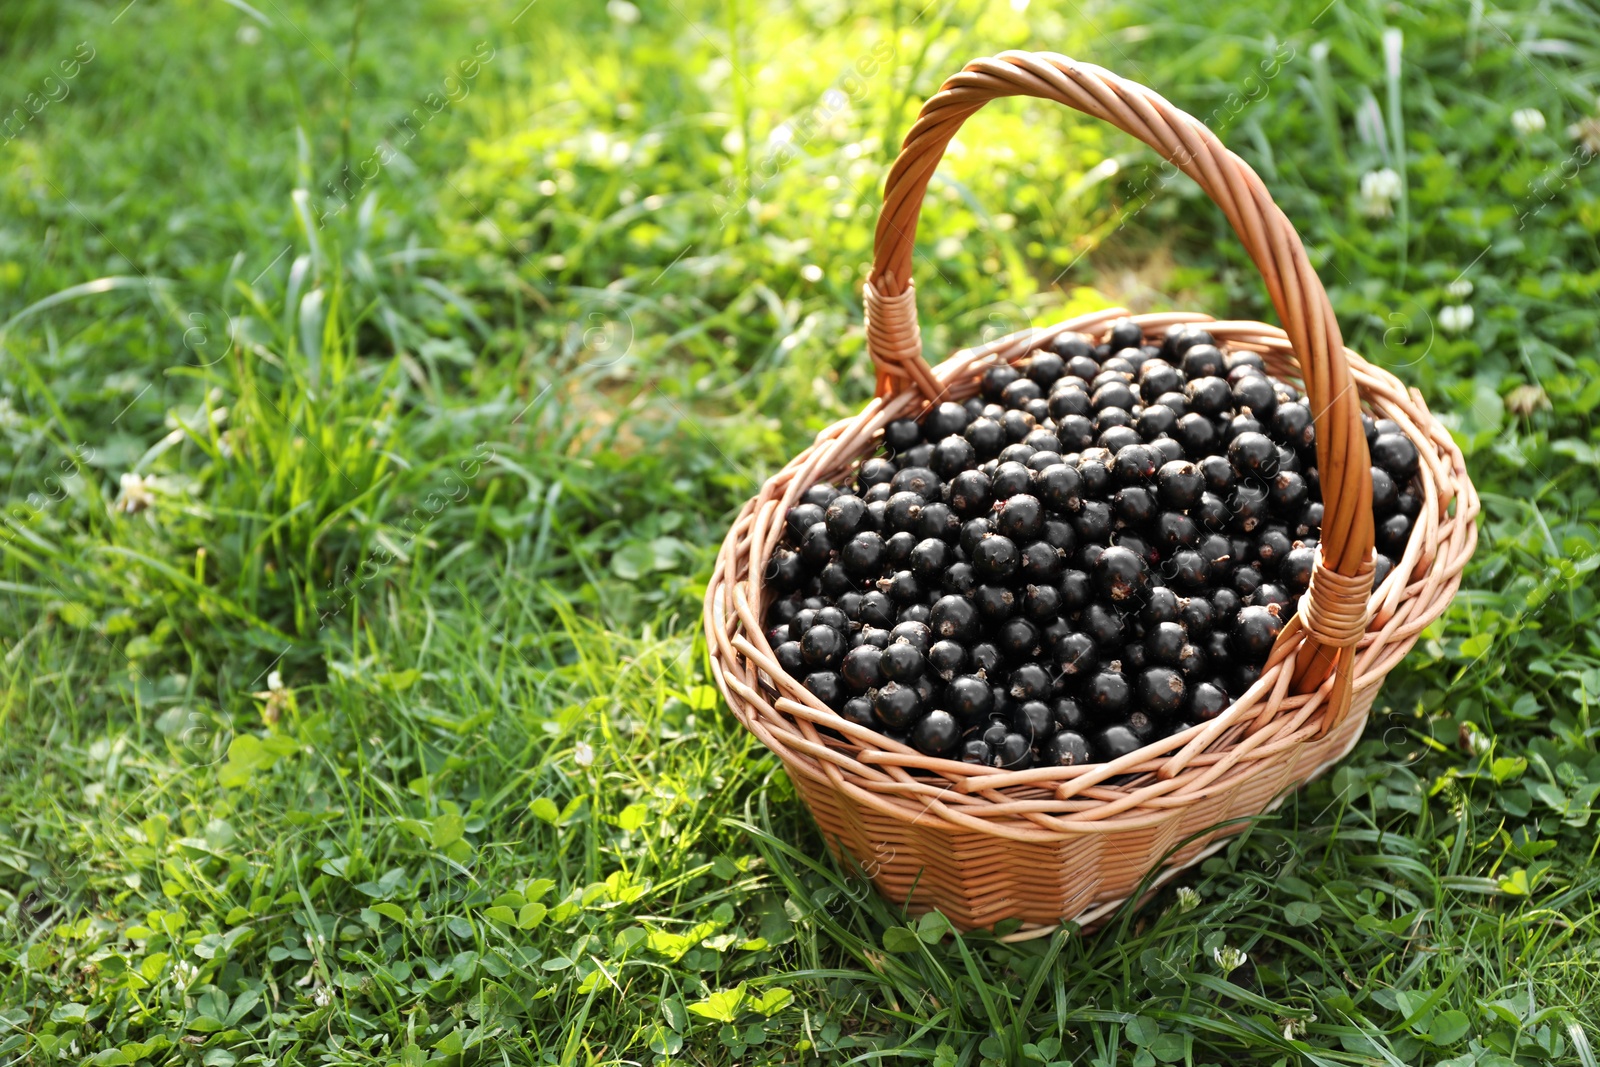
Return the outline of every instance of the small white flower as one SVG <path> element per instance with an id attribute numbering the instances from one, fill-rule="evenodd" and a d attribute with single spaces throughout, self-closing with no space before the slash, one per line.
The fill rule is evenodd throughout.
<path id="1" fill-rule="evenodd" d="M 605 8 L 614 20 L 625 25 L 631 25 L 638 22 L 641 16 L 640 9 L 629 0 L 609 0 Z"/>
<path id="2" fill-rule="evenodd" d="M 1541 110 L 1530 108 L 1524 108 L 1514 112 L 1511 117 L 1511 122 L 1518 134 L 1524 137 L 1530 137 L 1543 131 L 1546 127 L 1546 119 Z"/>
<path id="3" fill-rule="evenodd" d="M 267 685 L 269 690 L 275 690 L 284 688 L 281 673 L 275 669 L 270 671 L 267 677 Z"/>
<path id="4" fill-rule="evenodd" d="M 1304 1035 L 1310 1022 L 1316 1021 L 1316 1015 L 1311 1015 L 1304 1019 L 1291 1018 L 1284 1020 L 1282 1032 L 1286 1041 L 1291 1041 Z"/>
<path id="5" fill-rule="evenodd" d="M 153 504 L 154 498 L 152 491 L 153 483 L 137 473 L 130 472 L 120 475 L 120 494 L 116 504 L 116 509 L 128 515 L 144 510 Z"/>
<path id="6" fill-rule="evenodd" d="M 171 979 L 174 985 L 185 990 L 196 981 L 199 975 L 198 967 L 186 961 L 179 960 L 173 967 L 171 974 Z"/>
<path id="7" fill-rule="evenodd" d="M 1201 899 L 1197 891 L 1191 887 L 1185 886 L 1177 889 L 1177 907 L 1180 913 L 1188 913 L 1200 905 Z"/>
<path id="8" fill-rule="evenodd" d="M 592 748 L 587 742 L 579 741 L 576 745 L 574 751 L 574 760 L 581 767 L 587 768 L 594 763 L 594 752 Z"/>
<path id="9" fill-rule="evenodd" d="M 1590 155 L 1600 154 L 1600 117 L 1589 116 L 1582 119 L 1578 122 L 1567 127 L 1566 133 L 1579 143 L 1581 148 Z"/>
<path id="10" fill-rule="evenodd" d="M 820 266 L 815 264 L 807 264 L 802 267 L 800 272 L 801 276 L 805 281 L 813 283 L 821 281 L 824 276 L 824 272 Z"/>
<path id="11" fill-rule="evenodd" d="M 1362 213 L 1373 218 L 1385 218 L 1392 215 L 1394 202 L 1398 200 L 1402 191 L 1401 178 L 1393 169 L 1387 167 L 1364 174 L 1361 179 L 1358 200 Z"/>
<path id="12" fill-rule="evenodd" d="M 1475 285 L 1467 278 L 1458 278 L 1447 286 L 1446 291 L 1448 295 L 1457 301 L 1462 301 L 1472 294 Z"/>
<path id="13" fill-rule="evenodd" d="M 314 1005 L 319 1008 L 328 1006 L 331 1002 L 331 991 L 326 987 L 320 986 L 315 989 L 312 998 Z"/>
<path id="14" fill-rule="evenodd" d="M 260 28 L 254 24 L 247 22 L 240 26 L 235 36 L 238 42 L 247 46 L 254 46 L 262 40 L 262 34 Z"/>
<path id="15" fill-rule="evenodd" d="M 1214 950 L 1213 955 L 1214 960 L 1225 975 L 1237 969 L 1245 964 L 1248 958 L 1246 953 L 1234 947 L 1223 945 Z"/>
<path id="16" fill-rule="evenodd" d="M 1459 334 L 1470 328 L 1474 321 L 1474 313 L 1472 305 L 1450 305 L 1440 309 L 1438 320 L 1440 328 L 1445 332 L 1451 334 Z"/>

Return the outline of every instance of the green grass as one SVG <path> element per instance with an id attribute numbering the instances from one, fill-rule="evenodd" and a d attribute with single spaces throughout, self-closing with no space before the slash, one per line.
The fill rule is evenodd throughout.
<path id="1" fill-rule="evenodd" d="M 0 554 L 0 1061 L 117 1064 L 859 1062 L 1154 1064 L 1595 1064 L 1600 1032 L 1597 700 L 1600 696 L 1599 170 L 1567 127 L 1600 128 L 1600 19 L 1579 3 L 1202 3 L 794 4 L 361 3 L 27 0 L 0 9 L 0 124 L 21 107 L 39 112 L 0 136 Z M 1098 932 L 1013 945 L 912 920 L 831 861 L 775 761 L 731 720 L 706 675 L 698 602 L 725 524 L 762 478 L 870 392 L 857 297 L 882 175 L 919 102 L 966 59 L 1012 46 L 1059 49 L 1144 81 L 1209 122 L 1258 169 L 1305 236 L 1351 344 L 1419 388 L 1457 434 L 1485 503 L 1481 545 L 1457 601 L 1388 680 L 1368 734 L 1348 761 L 1155 900 Z M 976 117 L 930 193 L 917 262 L 929 351 L 1112 302 L 1269 316 L 1260 284 L 1217 213 L 1126 137 L 1034 102 L 1009 102 Z M 1405 179 L 1391 215 L 1365 212 L 1360 178 L 1388 166 Z M 1547 126 L 1522 136 L 1510 116 L 1530 107 Z"/>

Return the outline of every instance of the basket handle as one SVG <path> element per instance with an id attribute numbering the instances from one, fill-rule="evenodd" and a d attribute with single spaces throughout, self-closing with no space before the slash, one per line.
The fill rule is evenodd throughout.
<path id="1" fill-rule="evenodd" d="M 969 63 L 926 102 L 889 172 L 875 235 L 874 258 L 865 288 L 867 347 L 877 367 L 877 392 L 884 397 L 914 388 L 931 400 L 943 389 L 923 357 L 911 272 L 915 236 L 925 190 L 946 147 L 966 119 L 993 98 L 1027 95 L 1064 104 L 1115 126 L 1146 143 L 1195 181 L 1222 211 L 1259 270 L 1290 341 L 1315 418 L 1317 457 L 1325 508 L 1320 557 L 1295 626 L 1286 627 L 1281 641 L 1304 629 L 1307 641 L 1296 661 L 1295 690 L 1307 692 L 1342 664 L 1333 697 L 1339 717 L 1349 705 L 1356 643 L 1365 632 L 1373 568 L 1374 527 L 1371 509 L 1370 460 L 1356 391 L 1346 362 L 1341 334 L 1326 293 L 1296 231 L 1252 168 L 1229 150 L 1204 125 L 1147 88 L 1059 54 L 1011 51 Z"/>

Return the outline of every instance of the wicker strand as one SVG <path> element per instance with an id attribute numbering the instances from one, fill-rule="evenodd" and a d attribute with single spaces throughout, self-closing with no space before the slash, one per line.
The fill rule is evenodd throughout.
<path id="1" fill-rule="evenodd" d="M 902 391 L 908 381 L 928 399 L 937 396 L 939 388 L 926 361 L 922 357 L 922 347 L 915 300 L 915 287 L 909 284 L 901 293 L 890 295 L 883 294 L 869 281 L 865 287 L 865 325 L 868 353 L 879 369 L 877 394 L 882 397 Z M 891 277 L 887 284 L 894 285 Z"/>

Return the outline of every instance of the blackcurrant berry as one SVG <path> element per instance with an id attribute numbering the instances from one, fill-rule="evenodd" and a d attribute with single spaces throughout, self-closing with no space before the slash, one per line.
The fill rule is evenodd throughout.
<path id="1" fill-rule="evenodd" d="M 1103 759 L 1108 762 L 1130 754 L 1142 747 L 1142 742 L 1128 726 L 1119 724 L 1107 727 L 1097 735 L 1095 741 L 1096 749 Z"/>
<path id="2" fill-rule="evenodd" d="M 1041 751 L 1041 758 L 1045 764 L 1058 766 L 1076 766 L 1090 762 L 1091 757 L 1089 744 L 1082 734 L 1071 730 L 1063 730 L 1048 738 Z"/>
<path id="3" fill-rule="evenodd" d="M 1241 478 L 1253 478 L 1263 485 L 1276 478 L 1278 471 L 1277 446 L 1264 434 L 1257 432 L 1245 432 L 1235 437 L 1228 446 L 1227 457 L 1237 476 Z"/>
<path id="4" fill-rule="evenodd" d="M 1271 609 L 1261 606 L 1248 606 L 1239 610 L 1230 634 L 1231 645 L 1235 653 L 1247 661 L 1257 663 L 1264 661 L 1282 629 L 1283 622 Z"/>
<path id="5" fill-rule="evenodd" d="M 920 711 L 920 702 L 915 689 L 902 683 L 888 682 L 876 690 L 872 697 L 874 710 L 880 722 L 891 729 L 905 729 L 911 725 Z"/>
<path id="6" fill-rule="evenodd" d="M 854 691 L 861 692 L 879 686 L 886 680 L 881 663 L 883 651 L 869 644 L 862 644 L 852 649 L 844 656 L 840 670 L 842 678 Z M 793 673 L 785 667 L 786 672 Z"/>
<path id="7" fill-rule="evenodd" d="M 946 688 L 945 697 L 947 706 L 964 724 L 973 725 L 984 720 L 994 708 L 992 688 L 985 679 L 971 675 L 962 675 L 953 679 Z"/>
<path id="8" fill-rule="evenodd" d="M 803 682 L 804 687 L 820 700 L 827 707 L 834 710 L 840 709 L 850 694 L 839 674 L 833 671 L 817 671 L 806 676 Z"/>
<path id="9" fill-rule="evenodd" d="M 960 741 L 961 730 L 956 718 L 947 711 L 937 709 L 930 711 L 917 722 L 911 731 L 911 744 L 917 751 L 929 756 L 943 756 L 953 752 Z"/>
<path id="10" fill-rule="evenodd" d="M 1207 342 L 1189 346 L 1183 353 L 1181 359 L 1181 366 L 1184 373 L 1191 381 L 1208 377 L 1220 377 L 1226 373 L 1226 364 L 1222 352 L 1214 345 Z"/>
<path id="11" fill-rule="evenodd" d="M 985 579 L 997 581 L 1007 581 L 1017 573 L 1020 565 L 1020 552 L 1014 540 L 999 534 L 991 534 L 978 542 L 971 551 L 972 563 L 978 574 Z"/>
<path id="12" fill-rule="evenodd" d="M 1113 604 L 1132 606 L 1141 600 L 1148 585 L 1148 575 L 1144 560 L 1124 547 L 1112 547 L 1103 552 L 1090 575 L 1096 591 Z"/>
<path id="13" fill-rule="evenodd" d="M 970 418 L 962 405 L 946 401 L 939 404 L 923 418 L 922 433 L 926 440 L 936 443 L 952 435 L 960 434 L 966 427 Z"/>

